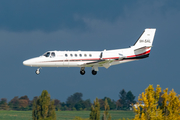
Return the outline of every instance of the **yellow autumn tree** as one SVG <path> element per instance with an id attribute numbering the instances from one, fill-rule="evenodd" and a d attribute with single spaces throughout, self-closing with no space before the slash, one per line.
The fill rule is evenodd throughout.
<path id="1" fill-rule="evenodd" d="M 180 118 L 180 96 L 177 96 L 177 92 L 176 94 L 173 89 L 168 94 L 168 89 L 166 88 L 163 92 L 162 96 L 160 96 L 161 88 L 158 84 L 155 91 L 153 85 L 149 85 L 142 94 L 139 95 L 138 100 L 139 102 L 136 103 L 137 108 L 134 107 L 134 111 L 138 114 L 136 114 L 134 119 L 132 120 L 179 120 Z M 162 106 L 159 106 L 158 103 L 160 97 L 164 100 L 163 101 Z"/>
<path id="2" fill-rule="evenodd" d="M 163 112 L 164 118 L 164 120 L 180 120 L 180 95 L 177 96 L 177 94 L 174 90 L 173 88 L 169 93 L 168 95 L 168 88 L 166 88 L 163 92 L 165 93 L 161 96 L 163 99 L 163 103 L 161 107 Z"/>

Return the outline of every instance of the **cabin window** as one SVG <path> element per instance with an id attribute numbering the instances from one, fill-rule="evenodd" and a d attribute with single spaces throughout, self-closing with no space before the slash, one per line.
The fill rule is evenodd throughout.
<path id="1" fill-rule="evenodd" d="M 84 54 L 84 57 L 87 57 L 87 54 Z"/>
<path id="2" fill-rule="evenodd" d="M 45 57 L 49 57 L 50 56 L 50 52 L 48 52 L 44 54 Z"/>
<path id="3" fill-rule="evenodd" d="M 89 53 L 89 57 L 92 57 L 91 53 L 90 55 Z"/>
<path id="4" fill-rule="evenodd" d="M 79 54 L 80 57 L 82 57 L 82 54 Z"/>
<path id="5" fill-rule="evenodd" d="M 51 54 L 51 57 L 55 57 L 55 53 L 53 51 Z"/>
<path id="6" fill-rule="evenodd" d="M 77 54 L 75 54 L 75 57 L 77 57 Z"/>
<path id="7" fill-rule="evenodd" d="M 69 57 L 67 56 L 69 55 L 65 54 L 66 57 Z"/>
<path id="8" fill-rule="evenodd" d="M 73 57 L 73 54 L 70 54 L 71 57 Z"/>

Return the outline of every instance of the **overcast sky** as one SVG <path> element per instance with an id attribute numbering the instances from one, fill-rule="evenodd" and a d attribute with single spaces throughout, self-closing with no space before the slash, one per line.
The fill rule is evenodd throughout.
<path id="1" fill-rule="evenodd" d="M 93 101 L 96 97 L 100 98 L 109 97 L 115 100 L 119 99 L 118 95 L 120 90 L 124 89 L 127 91 L 131 90 L 137 99 L 139 94 L 142 93 L 149 84 L 153 84 L 155 88 L 158 83 L 163 89 L 167 88 L 172 89 L 173 87 L 175 91 L 180 94 L 180 85 L 179 66 L 180 66 L 178 53 L 180 49 L 180 30 L 180 1 L 176 0 L 172 1 L 168 0 L 135 0 L 131 1 L 109 0 L 60 0 L 62 1 L 56 0 L 51 1 L 47 0 L 33 0 L 29 1 L 19 0 L 0 0 L 0 48 L 1 52 L 0 73 L 0 98 L 6 98 L 10 100 L 15 96 L 21 96 L 26 95 L 32 100 L 34 96 L 39 96 L 43 90 L 47 90 L 53 99 L 57 98 L 61 101 L 66 101 L 67 97 L 77 92 L 83 93 L 83 99 L 87 99 L 89 98 Z M 134 44 L 145 28 L 157 28 L 156 33 L 150 57 L 145 59 L 133 62 L 112 66 L 108 69 L 100 68 L 96 76 L 91 74 L 91 68 L 86 68 L 86 73 L 84 76 L 80 75 L 80 68 L 43 68 L 40 75 L 36 75 L 34 71 L 38 68 L 23 66 L 22 62 L 27 59 L 39 56 L 49 50 L 75 50 L 92 50 L 117 49 L 129 47 Z"/>

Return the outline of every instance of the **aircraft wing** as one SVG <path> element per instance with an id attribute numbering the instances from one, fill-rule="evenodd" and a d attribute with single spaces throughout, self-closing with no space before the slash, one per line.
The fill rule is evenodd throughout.
<path id="1" fill-rule="evenodd" d="M 106 68 L 108 68 L 112 65 L 110 63 L 114 61 L 115 60 L 106 60 L 102 59 L 104 60 L 99 60 L 94 62 L 90 62 L 86 63 L 80 65 L 82 66 L 89 67 L 97 66 L 102 67 L 102 66 Z"/>
<path id="2" fill-rule="evenodd" d="M 105 67 L 106 69 L 110 67 L 112 62 L 118 60 L 120 60 L 126 57 L 122 55 L 123 54 L 117 53 L 117 55 L 113 56 L 109 56 L 114 54 L 111 53 L 110 55 L 110 52 L 108 57 L 105 56 L 104 58 L 102 54 L 100 60 L 95 61 L 91 62 L 84 63 L 80 64 L 80 66 L 89 67 L 97 66 L 100 67 Z"/>

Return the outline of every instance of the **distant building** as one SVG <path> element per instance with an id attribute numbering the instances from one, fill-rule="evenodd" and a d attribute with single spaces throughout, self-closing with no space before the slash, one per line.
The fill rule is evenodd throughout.
<path id="1" fill-rule="evenodd" d="M 144 104 L 138 104 L 140 105 L 135 104 L 132 106 L 136 108 L 136 109 L 141 105 L 142 106 L 144 106 Z"/>
<path id="2" fill-rule="evenodd" d="M 131 103 L 129 109 L 130 110 L 132 111 L 133 110 L 132 105 Z"/>

